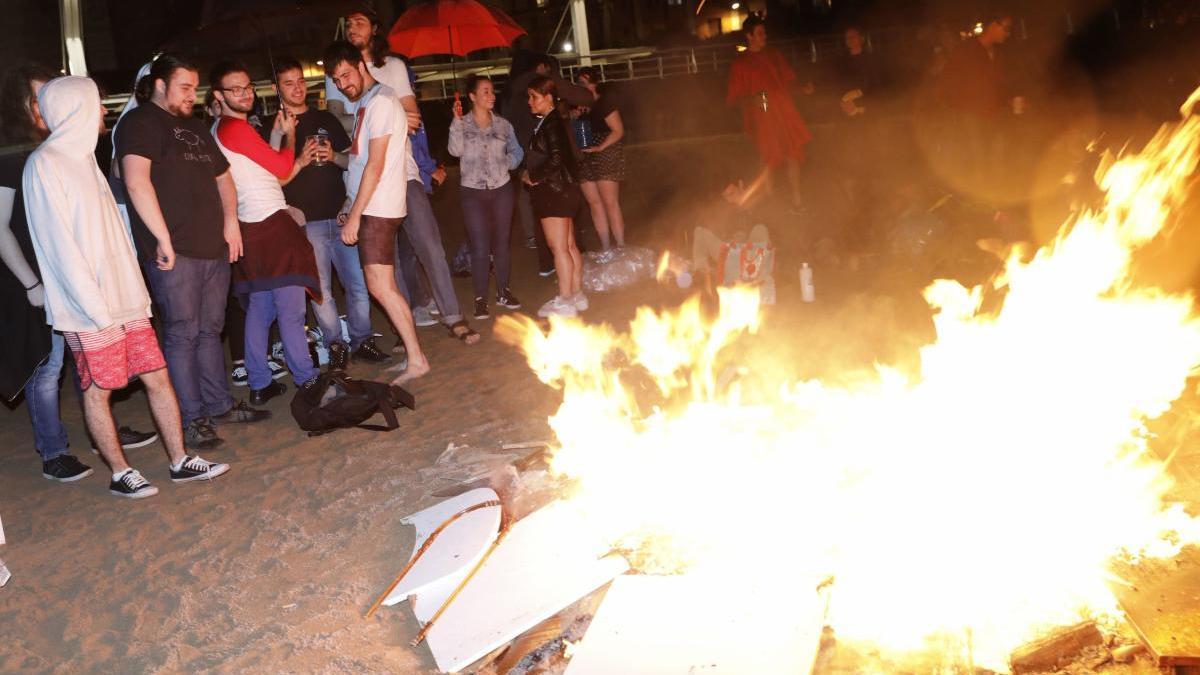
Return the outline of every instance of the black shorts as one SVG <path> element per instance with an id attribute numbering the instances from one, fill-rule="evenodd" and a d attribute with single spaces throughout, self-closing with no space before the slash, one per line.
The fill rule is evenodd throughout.
<path id="1" fill-rule="evenodd" d="M 577 184 L 570 184 L 563 190 L 556 190 L 546 184 L 541 184 L 533 187 L 530 195 L 532 208 L 535 215 L 539 220 L 545 218 L 574 218 L 579 211 L 582 201 L 582 196 Z"/>

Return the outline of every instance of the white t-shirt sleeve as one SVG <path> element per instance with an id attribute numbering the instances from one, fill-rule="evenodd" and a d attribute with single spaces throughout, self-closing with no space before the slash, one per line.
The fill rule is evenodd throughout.
<path id="1" fill-rule="evenodd" d="M 394 90 L 394 95 L 399 99 L 414 95 L 407 68 L 401 59 L 389 57 L 382 68 L 376 68 L 372 66 L 368 68 L 372 75 L 380 82 Z"/>
<path id="2" fill-rule="evenodd" d="M 396 129 L 396 105 L 385 96 L 376 96 L 368 103 L 363 132 L 367 141 L 377 138 L 394 134 Z"/>

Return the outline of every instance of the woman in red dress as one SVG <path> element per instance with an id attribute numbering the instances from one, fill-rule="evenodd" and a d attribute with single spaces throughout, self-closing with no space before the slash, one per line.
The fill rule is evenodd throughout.
<path id="1" fill-rule="evenodd" d="M 765 165 L 773 171 L 786 164 L 791 193 L 791 200 L 794 210 L 800 206 L 801 169 L 805 155 L 804 147 L 811 139 L 811 135 L 792 98 L 797 79 L 796 74 L 780 51 L 766 46 L 767 36 L 763 20 L 755 15 L 745 21 L 743 28 L 749 48 L 737 57 L 731 67 L 726 103 L 741 106 L 746 133 L 756 145 Z M 807 83 L 800 88 L 805 93 L 812 93 L 812 83 Z"/>

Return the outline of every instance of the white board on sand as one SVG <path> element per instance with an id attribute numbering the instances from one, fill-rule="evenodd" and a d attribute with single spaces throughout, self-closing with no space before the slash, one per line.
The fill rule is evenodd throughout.
<path id="1" fill-rule="evenodd" d="M 429 592 L 432 585 L 449 582 L 451 590 L 478 561 L 497 536 L 501 520 L 501 507 L 497 505 L 476 510 L 462 516 L 447 526 L 437 537 L 426 552 L 385 600 L 384 605 L 393 605 L 413 594 Z M 415 526 L 416 535 L 411 559 L 434 531 L 449 519 L 471 506 L 498 499 L 497 494 L 489 488 L 479 488 L 446 500 L 404 518 L 401 522 Z M 429 617 L 417 617 L 424 621 Z"/>
<path id="2" fill-rule="evenodd" d="M 627 563 L 619 556 L 599 557 L 595 541 L 579 535 L 579 517 L 564 502 L 554 502 L 531 514 L 515 524 L 505 538 L 430 630 L 427 641 L 440 671 L 457 672 L 626 571 Z M 432 615 L 454 589 L 452 585 L 416 595 L 413 610 L 418 617 Z"/>
<path id="3" fill-rule="evenodd" d="M 737 581 L 751 586 L 731 587 L 727 580 L 710 582 L 699 576 L 675 576 L 624 576 L 614 580 L 580 644 L 574 650 L 565 675 L 690 675 L 744 675 L 748 673 L 776 673 L 792 675 L 808 675 L 814 667 L 824 621 L 825 598 L 815 590 L 821 579 L 804 576 L 786 581 L 787 588 L 755 582 L 748 574 Z"/>

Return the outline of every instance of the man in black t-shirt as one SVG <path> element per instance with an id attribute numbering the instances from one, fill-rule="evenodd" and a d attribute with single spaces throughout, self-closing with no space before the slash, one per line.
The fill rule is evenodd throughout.
<path id="1" fill-rule="evenodd" d="M 298 208 L 305 215 L 307 235 L 315 253 L 322 295 L 321 303 L 312 302 L 312 307 L 330 355 L 330 368 L 335 369 L 345 368 L 351 351 L 359 356 L 374 349 L 369 298 L 357 246 L 348 246 L 342 241 L 337 216 L 346 198 L 343 176 L 350 140 L 340 122 L 331 113 L 311 107 L 306 103 L 307 89 L 300 63 L 285 58 L 276 64 L 276 88 L 282 106 L 296 117 L 296 151 L 298 155 L 307 139 L 314 136 L 323 137 L 324 141 L 320 148 L 321 159 L 304 167 L 283 189 L 288 205 Z M 332 269 L 336 270 L 345 294 L 349 345 L 343 340 L 337 306 L 332 293 Z M 269 136 L 274 120 L 268 117 L 263 125 L 264 136 L 278 147 Z"/>
<path id="2" fill-rule="evenodd" d="M 204 123 L 193 117 L 198 74 L 194 66 L 169 55 L 161 55 L 137 87 L 138 96 L 149 99 L 123 117 L 115 133 L 116 154 L 130 206 L 131 229 L 160 314 L 164 336 L 164 352 L 171 380 L 179 398 L 187 446 L 200 449 L 213 448 L 224 442 L 215 431 L 214 424 L 261 421 L 271 415 L 268 411 L 255 410 L 243 402 L 235 402 L 230 393 L 221 338 L 230 279 L 230 263 L 240 257 L 242 245 L 236 206 L 236 190 L 225 159 Z"/>

